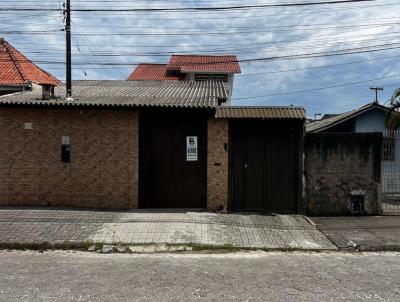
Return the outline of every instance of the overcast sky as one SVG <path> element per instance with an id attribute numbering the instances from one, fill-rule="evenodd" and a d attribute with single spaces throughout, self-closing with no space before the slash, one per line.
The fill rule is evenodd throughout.
<path id="1" fill-rule="evenodd" d="M 241 64 L 242 74 L 235 77 L 233 105 L 299 105 L 305 107 L 310 118 L 316 113 L 339 113 L 362 105 L 374 99 L 369 86 L 383 86 L 385 90 L 380 96 L 382 103 L 386 102 L 396 87 L 400 87 L 400 0 L 380 0 L 361 3 L 279 8 L 263 8 L 225 11 L 175 12 L 73 12 L 73 79 L 126 79 L 138 62 L 167 62 L 170 53 L 221 54 L 236 54 L 240 60 L 263 59 Z M 65 69 L 62 63 L 65 59 L 65 37 L 63 32 L 57 31 L 63 27 L 62 12 L 11 12 L 1 11 L 0 16 L 0 34 L 29 58 L 61 80 L 65 80 Z M 228 0 L 224 1 L 198 0 L 174 0 L 120 1 L 72 0 L 72 8 L 160 8 L 244 5 L 282 3 L 283 1 L 259 0 Z M 22 0 L 18 2 L 0 0 L 0 7 L 21 7 L 60 8 L 62 1 L 55 0 L 29 1 Z M 305 54 L 313 54 L 311 58 L 298 58 Z M 291 3 L 306 2 L 302 0 L 284 1 Z M 109 63 L 118 65 L 103 65 Z"/>

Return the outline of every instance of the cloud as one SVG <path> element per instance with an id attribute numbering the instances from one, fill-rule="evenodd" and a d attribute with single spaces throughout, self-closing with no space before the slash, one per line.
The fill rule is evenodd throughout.
<path id="1" fill-rule="evenodd" d="M 399 43 L 400 19 L 397 14 L 400 4 L 389 0 L 384 0 L 377 2 L 316 6 L 209 12 L 135 12 L 123 13 L 73 12 L 73 60 L 75 64 L 73 70 L 73 79 L 126 79 L 137 62 L 165 62 L 171 52 L 216 53 L 237 54 L 240 60 L 256 58 L 299 55 L 307 53 L 327 53 L 340 50 L 362 48 L 369 46 Z M 366 103 L 373 98 L 368 89 L 373 85 L 385 86 L 385 92 L 381 96 L 382 100 L 388 99 L 400 81 L 400 76 L 361 84 L 302 93 L 298 93 L 242 99 L 247 97 L 268 95 L 329 86 L 400 74 L 400 68 L 399 49 L 382 51 L 349 55 L 300 59 L 267 60 L 241 64 L 243 74 L 236 77 L 234 89 L 234 104 L 247 105 L 300 105 L 306 107 L 308 114 L 338 112 L 348 110 Z M 52 35 L 20 35 L 4 34 L 5 38 L 34 61 L 46 61 L 63 62 L 65 58 L 65 39 L 63 31 Z M 61 13 L 40 14 L 29 12 L 21 13 L 1 12 L 0 18 L 11 21 L 0 24 L 0 32 L 8 29 L 34 31 L 63 28 Z M 161 0 L 135 2 L 135 7 L 178 7 L 212 5 L 213 2 Z M 63 64 L 38 64 L 61 79 L 66 78 Z M 133 7 L 131 3 L 103 2 L 102 8 Z M 93 2 L 72 1 L 73 8 L 88 8 L 96 6 Z M 223 0 L 218 2 L 218 6 L 232 4 L 251 4 L 250 1 Z M 94 64 L 99 63 L 119 64 L 104 66 Z M 258 0 L 251 3 L 266 3 L 266 0 Z M 23 0 L 20 5 L 31 3 Z M 311 67 L 330 65 L 324 68 Z"/>

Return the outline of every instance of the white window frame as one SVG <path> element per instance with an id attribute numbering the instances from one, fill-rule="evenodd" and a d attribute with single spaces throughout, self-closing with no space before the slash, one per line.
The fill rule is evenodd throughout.
<path id="1" fill-rule="evenodd" d="M 195 81 L 202 81 L 213 80 L 225 82 L 228 82 L 228 75 L 226 74 L 195 74 Z"/>

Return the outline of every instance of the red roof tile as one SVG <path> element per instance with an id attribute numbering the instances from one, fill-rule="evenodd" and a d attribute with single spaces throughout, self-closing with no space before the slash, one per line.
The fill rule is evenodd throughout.
<path id="1" fill-rule="evenodd" d="M 167 70 L 167 64 L 148 64 L 142 63 L 137 66 L 128 79 L 133 81 L 135 80 L 139 81 L 144 80 L 154 80 L 158 81 L 167 80 L 181 80 L 182 76 L 172 71 Z"/>
<path id="2" fill-rule="evenodd" d="M 184 73 L 189 72 L 218 72 L 237 73 L 241 72 L 239 64 L 236 56 L 232 55 L 172 55 L 169 62 L 168 69 L 179 70 Z"/>
<path id="3" fill-rule="evenodd" d="M 24 84 L 31 82 L 38 84 L 58 85 L 61 82 L 53 76 L 47 72 L 43 70 L 34 64 L 6 41 L 2 38 L 0 38 L 0 84 L 16 85 L 20 84 Z"/>
<path id="4" fill-rule="evenodd" d="M 239 64 L 236 56 L 232 55 L 172 55 L 168 64 L 151 64 L 145 63 L 139 64 L 129 77 L 128 80 L 184 80 L 184 73 L 192 72 L 235 73 L 239 73 L 241 72 Z"/>

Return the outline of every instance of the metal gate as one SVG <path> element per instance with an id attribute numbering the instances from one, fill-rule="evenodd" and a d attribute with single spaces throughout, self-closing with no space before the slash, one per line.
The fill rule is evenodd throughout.
<path id="1" fill-rule="evenodd" d="M 382 170 L 382 208 L 384 212 L 400 212 L 400 131 L 388 131 L 383 132 Z"/>
<path id="2" fill-rule="evenodd" d="M 302 124 L 288 121 L 281 122 L 275 121 L 249 120 L 232 120 L 230 124 L 230 206 L 231 210 L 260 211 L 290 213 L 297 213 L 301 181 L 300 176 L 301 171 L 299 162 L 301 153 L 300 148 L 302 141 Z"/>
<path id="3" fill-rule="evenodd" d="M 207 180 L 207 116 L 201 112 L 179 111 L 164 111 L 140 112 L 140 148 L 139 155 L 140 159 L 139 174 L 140 183 L 139 198 L 139 207 L 144 208 L 206 208 Z M 189 148 L 188 144 L 193 144 L 194 148 Z"/>

